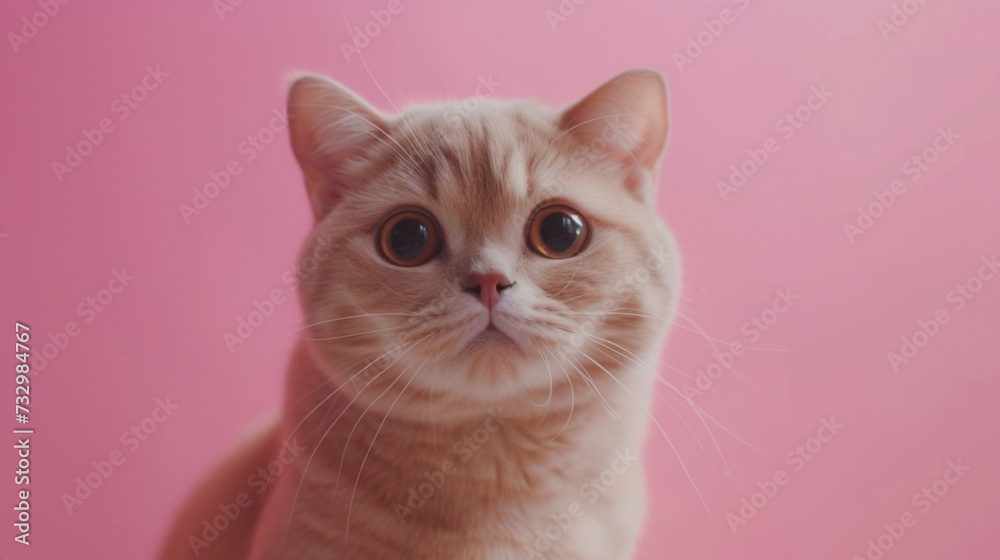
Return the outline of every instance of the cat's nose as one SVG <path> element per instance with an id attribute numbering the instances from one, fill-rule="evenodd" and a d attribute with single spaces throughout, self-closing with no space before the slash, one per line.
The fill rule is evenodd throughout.
<path id="1" fill-rule="evenodd" d="M 478 273 L 473 273 L 468 276 L 463 286 L 464 290 L 479 298 L 482 303 L 487 309 L 492 310 L 496 305 L 499 300 L 501 292 L 514 285 L 504 274 L 497 272 L 489 272 L 484 274 Z"/>

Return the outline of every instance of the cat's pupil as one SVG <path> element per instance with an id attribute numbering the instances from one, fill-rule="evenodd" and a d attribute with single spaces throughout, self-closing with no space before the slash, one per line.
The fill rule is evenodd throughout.
<path id="1" fill-rule="evenodd" d="M 551 251 L 558 253 L 566 252 L 572 249 L 583 229 L 583 222 L 576 217 L 560 212 L 554 212 L 542 220 L 539 229 L 540 238 Z"/>
<path id="2" fill-rule="evenodd" d="M 421 256 L 428 246 L 430 234 L 426 226 L 416 219 L 403 219 L 393 227 L 391 234 L 391 247 L 393 251 L 401 260 L 413 260 Z"/>

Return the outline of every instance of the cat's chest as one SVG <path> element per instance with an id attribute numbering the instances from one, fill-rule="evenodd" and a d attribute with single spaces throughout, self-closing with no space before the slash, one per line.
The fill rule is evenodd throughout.
<path id="1" fill-rule="evenodd" d="M 430 440 L 428 449 L 415 453 L 412 445 L 422 437 L 411 433 L 409 446 L 389 446 L 347 454 L 343 466 L 317 466 L 299 493 L 294 524 L 308 527 L 308 540 L 350 553 L 342 558 L 375 559 L 384 557 L 371 555 L 372 547 L 406 551 L 405 556 L 388 555 L 383 558 L 451 560 L 498 560 L 534 558 L 577 560 L 605 560 L 618 558 L 624 544 L 620 537 L 630 531 L 641 511 L 641 475 L 634 455 L 607 449 L 595 444 L 553 450 L 529 435 L 520 435 L 514 426 L 505 433 L 495 428 L 463 435 L 447 446 Z M 387 443 L 400 443 L 395 434 L 384 434 Z M 365 457 L 363 471 L 352 457 Z"/>

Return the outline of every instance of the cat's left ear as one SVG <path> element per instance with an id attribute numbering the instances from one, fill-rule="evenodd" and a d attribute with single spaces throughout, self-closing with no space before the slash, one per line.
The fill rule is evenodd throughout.
<path id="1" fill-rule="evenodd" d="M 634 69 L 615 77 L 566 110 L 562 115 L 559 124 L 563 130 L 581 140 L 586 148 L 602 150 L 626 170 L 626 186 L 630 193 L 645 201 L 652 199 L 658 163 L 666 142 L 668 130 L 667 86 L 660 72 L 647 69 Z"/>

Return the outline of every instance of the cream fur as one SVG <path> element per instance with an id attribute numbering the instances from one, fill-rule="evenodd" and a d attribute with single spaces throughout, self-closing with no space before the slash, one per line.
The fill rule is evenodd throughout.
<path id="1" fill-rule="evenodd" d="M 472 113 L 452 104 L 416 106 L 395 117 L 384 116 L 338 84 L 317 76 L 301 76 L 292 86 L 289 103 L 293 149 L 303 170 L 317 223 L 302 249 L 303 259 L 320 248 L 331 253 L 318 270 L 303 277 L 299 294 L 307 324 L 289 371 L 285 407 L 280 424 L 216 477 L 248 468 L 293 439 L 305 448 L 267 491 L 266 501 L 243 515 L 235 529 L 253 537 L 241 545 L 207 550 L 219 558 L 278 559 L 512 559 L 623 560 L 630 557 L 642 526 L 645 507 L 643 474 L 635 458 L 643 442 L 658 355 L 679 290 L 679 263 L 673 239 L 653 208 L 657 163 L 667 135 L 666 90 L 656 72 L 637 70 L 620 75 L 568 109 L 558 112 L 532 102 L 484 102 Z M 420 208 L 436 218 L 445 241 L 442 253 L 424 265 L 404 269 L 385 262 L 375 247 L 379 223 L 399 208 Z M 530 251 L 525 242 L 526 223 L 538 207 L 553 202 L 569 205 L 586 217 L 592 234 L 582 254 L 563 260 L 546 259 Z M 491 319 L 507 338 L 483 335 L 491 314 L 462 288 L 466 276 L 500 270 L 516 283 L 502 294 Z M 222 496 L 206 490 L 187 509 L 172 533 L 172 558 L 179 558 L 175 540 L 195 532 Z"/>

